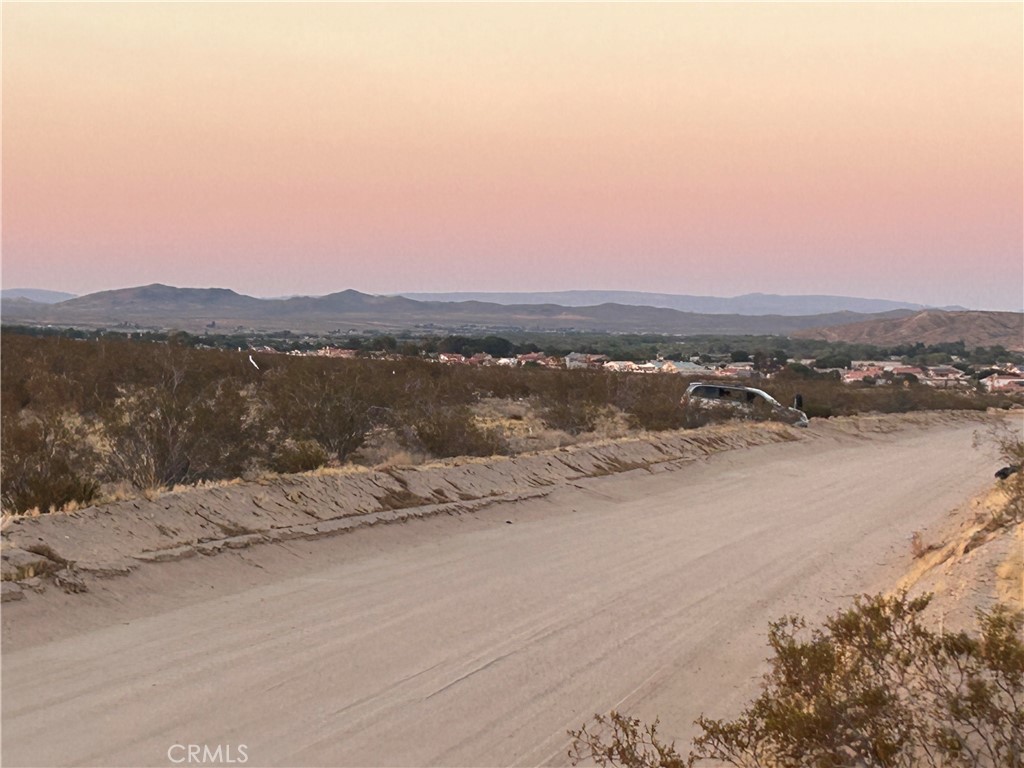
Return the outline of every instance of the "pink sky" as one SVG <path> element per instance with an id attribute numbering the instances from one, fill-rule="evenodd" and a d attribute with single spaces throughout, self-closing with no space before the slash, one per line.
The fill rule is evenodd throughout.
<path id="1" fill-rule="evenodd" d="M 3 285 L 85 292 L 148 283 L 228 287 L 251 295 L 321 294 L 349 288 L 370 292 L 600 288 L 719 295 L 753 292 L 843 294 L 992 309 L 1024 308 L 1024 102 L 1021 4 L 404 4 L 4 3 L 3 13 Z"/>

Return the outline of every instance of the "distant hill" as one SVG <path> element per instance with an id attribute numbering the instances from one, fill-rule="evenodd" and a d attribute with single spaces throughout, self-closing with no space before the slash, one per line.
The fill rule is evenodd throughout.
<path id="1" fill-rule="evenodd" d="M 75 294 L 39 289 L 4 289 L 0 291 L 0 298 L 5 299 L 26 299 L 35 302 L 50 304 L 59 302 L 74 298 Z"/>
<path id="2" fill-rule="evenodd" d="M 873 316 L 845 311 L 801 316 L 720 314 L 702 314 L 648 306 L 632 306 L 615 303 L 571 307 L 555 304 L 525 304 L 511 305 L 474 301 L 451 302 L 419 301 L 399 296 L 374 296 L 350 290 L 319 297 L 296 297 L 285 299 L 257 299 L 226 289 L 178 288 L 158 284 L 96 293 L 48 305 L 18 300 L 0 303 L 4 323 L 24 322 L 87 327 L 131 327 L 199 332 L 206 328 L 278 331 L 314 332 L 418 329 L 454 332 L 505 331 L 588 331 L 681 334 L 790 334 L 801 329 L 853 323 Z M 896 310 L 883 316 L 900 317 L 910 310 Z"/>
<path id="3" fill-rule="evenodd" d="M 926 310 L 905 317 L 876 319 L 830 327 L 811 329 L 795 332 L 794 336 L 886 346 L 920 342 L 926 344 L 949 343 L 963 340 L 967 347 L 1002 345 L 1009 350 L 1024 351 L 1024 313 L 971 311 L 953 312 Z"/>
<path id="4" fill-rule="evenodd" d="M 555 292 L 502 292 L 404 293 L 397 294 L 414 300 L 451 302 L 476 301 L 506 305 L 555 304 L 568 307 L 591 306 L 607 303 L 675 309 L 680 311 L 709 314 L 776 315 L 797 316 L 843 312 L 870 314 L 904 309 L 911 310 L 926 309 L 924 305 L 895 301 L 824 295 L 783 295 L 752 293 L 730 298 L 626 291 L 571 290 Z"/>

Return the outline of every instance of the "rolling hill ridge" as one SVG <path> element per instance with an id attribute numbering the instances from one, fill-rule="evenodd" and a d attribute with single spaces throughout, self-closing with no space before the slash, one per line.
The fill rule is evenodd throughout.
<path id="1" fill-rule="evenodd" d="M 426 332 L 575 331 L 693 335 L 787 335 L 890 346 L 921 341 L 927 344 L 962 340 L 969 346 L 1000 344 L 1010 350 L 1024 349 L 1024 313 L 898 309 L 876 313 L 860 313 L 847 310 L 814 314 L 731 314 L 687 312 L 669 308 L 607 302 L 591 305 L 570 306 L 554 303 L 503 304 L 483 301 L 421 301 L 403 296 L 372 295 L 349 289 L 322 296 L 260 299 L 222 288 L 180 288 L 158 284 L 104 291 L 49 304 L 18 298 L 1 301 L 3 322 L 84 327 L 113 327 L 201 332 L 205 329 L 313 333 L 418 330 Z"/>

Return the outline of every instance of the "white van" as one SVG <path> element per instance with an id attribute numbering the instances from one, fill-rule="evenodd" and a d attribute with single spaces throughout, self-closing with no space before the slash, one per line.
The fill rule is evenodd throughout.
<path id="1" fill-rule="evenodd" d="M 684 408 L 701 409 L 712 409 L 719 408 L 735 410 L 742 418 L 760 419 L 780 421 L 798 427 L 808 427 L 808 418 L 805 412 L 794 408 L 784 406 L 764 391 L 756 388 L 729 384 L 698 382 L 691 383 L 681 401 Z"/>

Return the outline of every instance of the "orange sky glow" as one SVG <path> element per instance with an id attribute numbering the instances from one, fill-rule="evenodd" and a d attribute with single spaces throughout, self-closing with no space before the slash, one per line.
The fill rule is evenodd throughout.
<path id="1" fill-rule="evenodd" d="M 366 292 L 615 288 L 691 294 L 832 293 L 991 309 L 1024 309 L 1024 6 L 1018 3 L 515 4 L 181 3 L 43 3 L 3 3 L 3 285 L 85 292 L 148 283 L 227 287 L 252 295 L 321 294 L 352 287 Z"/>

